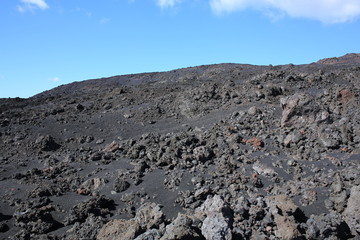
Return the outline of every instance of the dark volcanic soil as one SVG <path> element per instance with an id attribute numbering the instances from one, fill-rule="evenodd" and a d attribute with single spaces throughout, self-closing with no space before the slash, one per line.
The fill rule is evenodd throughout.
<path id="1" fill-rule="evenodd" d="M 360 112 L 359 104 L 360 78 L 359 54 L 351 54 L 341 58 L 327 59 L 308 65 L 260 66 L 233 64 L 202 66 L 161 73 L 147 73 L 84 81 L 61 86 L 28 99 L 0 99 L 0 239 L 122 239 L 126 240 L 217 239 L 358 239 L 360 235 Z"/>

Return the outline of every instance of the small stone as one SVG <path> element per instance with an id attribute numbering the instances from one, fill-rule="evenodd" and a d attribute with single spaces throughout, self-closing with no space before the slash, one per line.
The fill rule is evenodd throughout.
<path id="1" fill-rule="evenodd" d="M 261 175 L 266 176 L 271 176 L 269 177 L 275 176 L 277 175 L 276 171 L 271 167 L 261 163 L 257 162 L 255 162 L 252 167 L 255 171 Z"/>
<path id="2" fill-rule="evenodd" d="M 88 189 L 82 188 L 78 188 L 76 191 L 77 194 L 82 195 L 89 195 L 90 194 L 90 190 Z"/>
<path id="3" fill-rule="evenodd" d="M 248 114 L 254 116 L 252 115 L 256 115 L 258 112 L 258 111 L 257 107 L 253 106 L 248 109 Z"/>
<path id="4" fill-rule="evenodd" d="M 254 148 L 259 149 L 263 147 L 264 146 L 264 142 L 258 138 L 256 137 L 254 137 L 250 139 L 243 139 L 242 142 L 246 143 L 250 143 L 252 144 Z"/>
<path id="5" fill-rule="evenodd" d="M 60 148 L 60 145 L 57 143 L 55 141 L 53 137 L 49 135 L 45 135 L 47 136 L 41 136 L 36 139 L 35 144 L 37 144 L 43 152 L 44 151 L 54 151 Z"/>
<path id="6" fill-rule="evenodd" d="M 100 139 L 95 142 L 97 144 L 101 144 L 105 142 L 105 140 L 104 139 Z"/>
<path id="7" fill-rule="evenodd" d="M 195 159 L 201 162 L 204 162 L 210 159 L 214 156 L 214 154 L 212 150 L 204 146 L 201 146 L 194 148 L 194 151 L 193 149 Z"/>
<path id="8" fill-rule="evenodd" d="M 123 178 L 120 177 L 116 179 L 114 185 L 114 190 L 119 193 L 120 192 L 122 192 L 126 190 L 130 187 L 130 183 L 123 179 Z"/>
<path id="9" fill-rule="evenodd" d="M 104 152 L 114 152 L 119 149 L 119 144 L 115 141 L 114 141 L 108 145 L 104 148 Z"/>
<path id="10" fill-rule="evenodd" d="M 133 117 L 133 114 L 129 113 L 127 113 L 123 115 L 124 117 L 128 119 Z"/>
<path id="11" fill-rule="evenodd" d="M 83 189 L 85 189 L 89 192 L 100 189 L 101 188 L 106 185 L 106 180 L 102 178 L 92 178 L 87 180 L 83 183 L 82 183 L 80 187 Z"/>
<path id="12" fill-rule="evenodd" d="M 79 104 L 78 103 L 75 107 L 75 109 L 79 111 L 83 111 L 85 108 L 83 105 Z"/>

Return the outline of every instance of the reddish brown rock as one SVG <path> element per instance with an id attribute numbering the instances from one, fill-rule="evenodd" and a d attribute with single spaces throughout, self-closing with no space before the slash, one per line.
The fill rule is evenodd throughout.
<path id="1" fill-rule="evenodd" d="M 245 139 L 241 140 L 245 143 L 248 143 L 252 144 L 254 148 L 259 149 L 263 147 L 264 145 L 263 141 L 256 137 L 254 137 L 250 139 Z"/>
<path id="2" fill-rule="evenodd" d="M 355 94 L 351 91 L 347 89 L 343 89 L 339 91 L 337 96 L 340 101 L 344 104 L 345 104 L 355 99 Z"/>

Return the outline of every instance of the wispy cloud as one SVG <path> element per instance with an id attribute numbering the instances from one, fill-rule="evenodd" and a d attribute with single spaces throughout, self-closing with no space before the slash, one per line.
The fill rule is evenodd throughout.
<path id="1" fill-rule="evenodd" d="M 172 7 L 177 3 L 181 2 L 181 0 L 157 0 L 157 4 L 162 8 Z"/>
<path id="2" fill-rule="evenodd" d="M 17 6 L 18 11 L 20 12 L 33 11 L 39 9 L 44 10 L 49 8 L 48 4 L 44 1 L 46 0 L 20 0 L 21 4 Z"/>
<path id="3" fill-rule="evenodd" d="M 61 79 L 58 77 L 53 77 L 49 79 L 50 81 L 55 82 L 59 82 Z"/>
<path id="4" fill-rule="evenodd" d="M 360 14 L 360 0 L 210 0 L 210 5 L 213 11 L 217 14 L 230 13 L 228 12 L 241 11 L 247 9 L 253 9 L 258 10 L 264 13 L 269 13 L 269 11 L 280 12 L 280 14 L 285 14 L 291 17 L 298 18 L 303 18 L 314 19 L 326 23 L 342 23 L 351 21 L 357 18 Z"/>
<path id="5" fill-rule="evenodd" d="M 101 18 L 99 22 L 101 23 L 99 24 L 105 24 L 110 22 L 111 20 L 108 18 L 104 18 L 106 17 L 102 18 Z"/>
<path id="6" fill-rule="evenodd" d="M 93 14 L 92 12 L 87 10 L 83 8 L 77 7 L 75 10 L 75 11 L 80 12 L 84 14 L 88 17 L 90 18 L 94 15 Z"/>

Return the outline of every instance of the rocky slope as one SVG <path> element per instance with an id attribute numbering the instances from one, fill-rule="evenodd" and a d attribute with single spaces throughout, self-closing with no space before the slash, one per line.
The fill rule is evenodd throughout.
<path id="1" fill-rule="evenodd" d="M 360 116 L 359 112 L 360 70 L 357 54 L 350 54 L 334 61 L 324 60 L 307 65 L 261 66 L 230 64 L 202 66 L 161 73 L 149 73 L 83 81 L 61 86 L 28 99 L 0 99 L 0 239 L 138 239 L 321 239 L 356 239 L 360 237 Z"/>
<path id="2" fill-rule="evenodd" d="M 323 59 L 318 61 L 319 64 L 359 64 L 360 62 L 360 54 L 354 53 L 350 53 L 352 54 L 347 54 L 343 56 L 338 58 L 339 57 L 329 58 Z"/>

